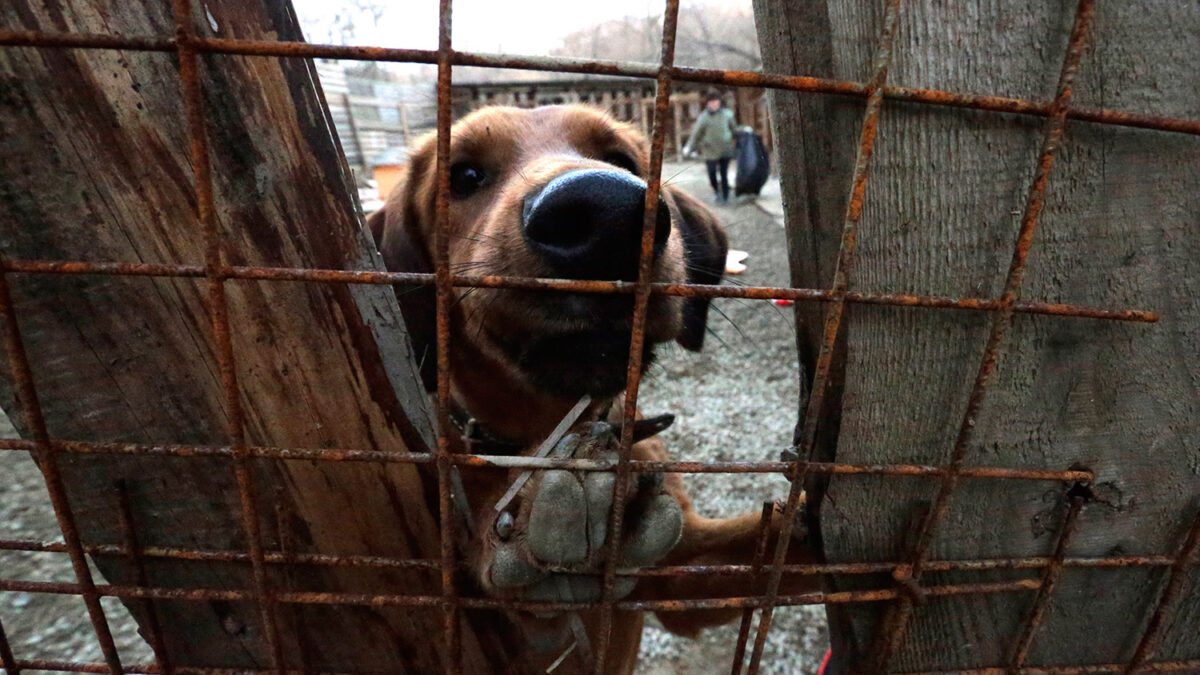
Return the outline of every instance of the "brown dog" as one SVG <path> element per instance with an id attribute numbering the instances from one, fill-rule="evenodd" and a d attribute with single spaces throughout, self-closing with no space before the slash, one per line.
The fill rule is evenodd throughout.
<path id="1" fill-rule="evenodd" d="M 646 185 L 640 177 L 649 165 L 645 141 L 634 129 L 593 108 L 555 105 L 531 110 L 495 107 L 474 112 L 453 126 L 450 156 L 449 254 L 452 273 L 630 281 L 637 277 Z M 451 313 L 451 415 L 459 428 L 451 438 L 453 451 L 516 455 L 534 450 L 584 395 L 592 401 L 573 432 L 556 445 L 553 455 L 610 459 L 616 457 L 614 427 L 600 420 L 618 420 L 631 336 L 632 295 L 570 293 L 508 289 L 457 289 Z M 519 472 L 464 471 L 464 483 L 475 523 L 470 558 L 480 589 L 494 596 L 540 601 L 596 601 L 602 593 L 595 572 L 602 569 L 615 476 L 604 472 L 537 471 L 510 503 L 502 500 Z M 678 474 L 631 478 L 620 550 L 621 565 L 747 563 L 756 545 L 758 513 L 727 519 L 706 519 L 694 511 Z M 433 272 L 436 138 L 430 135 L 417 143 L 404 179 L 369 223 L 390 271 Z M 720 283 L 728 244 L 714 215 L 688 194 L 667 185 L 659 197 L 652 280 L 659 282 Z M 588 643 L 596 640 L 596 611 L 576 615 L 534 616 L 513 612 L 535 651 L 546 655 L 540 671 L 571 649 L 555 672 L 588 672 Z M 673 340 L 694 351 L 703 343 L 708 300 L 653 295 L 648 306 L 643 369 L 653 361 L 655 346 Z M 677 578 L 634 586 L 633 578 L 618 578 L 617 593 L 661 599 L 752 595 L 764 586 L 742 578 Z M 433 390 L 435 374 L 434 295 L 430 286 L 397 290 L 427 386 Z M 609 673 L 632 672 L 642 627 L 641 614 L 618 614 L 607 660 Z M 741 610 L 660 611 L 660 621 L 671 631 L 694 637 L 702 627 L 731 621 Z M 634 459 L 665 460 L 668 456 L 660 440 L 646 437 L 631 448 Z M 642 420 L 635 434 L 648 437 L 668 420 Z M 805 558 L 803 542 L 795 543 L 793 561 Z M 787 580 L 791 590 L 804 580 Z"/>

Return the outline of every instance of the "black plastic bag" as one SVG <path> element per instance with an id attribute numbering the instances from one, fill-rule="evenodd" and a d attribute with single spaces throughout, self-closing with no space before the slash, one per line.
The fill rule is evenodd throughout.
<path id="1" fill-rule="evenodd" d="M 736 172 L 735 195 L 758 195 L 769 177 L 770 169 L 769 156 L 765 148 L 762 138 L 747 127 L 743 127 L 736 133 Z"/>

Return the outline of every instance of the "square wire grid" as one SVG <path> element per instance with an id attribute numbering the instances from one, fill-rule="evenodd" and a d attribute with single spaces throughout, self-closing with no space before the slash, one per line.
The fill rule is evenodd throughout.
<path id="1" fill-rule="evenodd" d="M 458 612 L 465 608 L 548 610 L 601 609 L 601 631 L 594 650 L 596 672 L 603 672 L 614 610 L 661 611 L 740 606 L 743 613 L 732 673 L 741 673 L 754 610 L 761 612 L 748 670 L 757 672 L 776 606 L 889 601 L 876 635 L 871 671 L 885 673 L 917 605 L 928 596 L 1035 591 L 1008 663 L 968 672 L 1089 673 L 1200 671 L 1200 661 L 1151 661 L 1156 648 L 1173 615 L 1200 544 L 1200 514 L 1174 555 L 1073 558 L 1068 555 L 1075 524 L 1085 500 L 1080 491 L 1067 490 L 1065 515 L 1051 557 L 929 561 L 929 547 L 961 478 L 1048 481 L 1084 486 L 1094 478 L 1089 471 L 969 467 L 964 459 L 1014 312 L 1138 322 L 1157 322 L 1156 313 L 1018 300 L 1021 280 L 1066 119 L 1200 135 L 1200 121 L 1068 106 L 1083 44 L 1090 27 L 1096 0 L 1079 0 L 1055 98 L 1050 103 L 886 85 L 900 0 L 888 0 L 871 80 L 861 83 L 801 76 L 690 68 L 673 65 L 680 0 L 666 0 L 660 63 L 649 64 L 459 52 L 451 47 L 451 0 L 440 0 L 438 50 L 397 49 L 199 37 L 193 32 L 191 0 L 174 0 L 175 38 L 0 30 L 0 46 L 133 50 L 177 53 L 184 93 L 198 214 L 207 247 L 204 266 L 41 260 L 0 260 L 0 310 L 5 318 L 5 344 L 18 396 L 24 404 L 31 439 L 0 442 L 0 450 L 28 451 L 39 460 L 64 542 L 0 540 L 0 550 L 68 553 L 76 583 L 29 582 L 0 579 L 0 590 L 81 595 L 104 657 L 104 664 L 16 659 L 0 623 L 0 666 L 13 675 L 24 669 L 124 673 L 219 673 L 222 669 L 171 666 L 151 599 L 254 601 L 258 606 L 273 667 L 265 672 L 289 671 L 281 647 L 278 603 L 384 604 L 441 608 L 448 654 L 459 653 Z M 198 55 L 228 54 L 437 64 L 437 263 L 433 275 L 225 265 L 216 222 Z M 451 275 L 448 258 L 449 149 L 451 68 L 455 65 L 639 77 L 657 81 L 638 280 L 633 282 Z M 678 81 L 862 97 L 866 104 L 833 283 L 830 289 L 713 286 L 651 283 L 652 246 L 671 84 Z M 609 523 L 612 542 L 620 539 L 628 474 L 651 471 L 690 473 L 783 473 L 791 482 L 781 532 L 768 565 L 764 535 L 751 565 L 663 566 L 618 573 L 616 547 L 608 546 L 603 574 L 604 601 L 596 603 L 544 603 L 461 596 L 458 591 L 451 472 L 456 466 L 615 471 L 618 477 Z M 437 299 L 437 447 L 431 454 L 250 446 L 246 443 L 225 285 L 228 280 L 434 285 Z M 207 281 L 225 400 L 229 410 L 228 446 L 164 446 L 82 442 L 49 437 L 7 282 L 9 273 L 204 277 Z M 996 300 L 851 291 L 849 277 L 883 99 L 1046 117 L 1043 140 L 1003 293 Z M 619 460 L 610 462 L 451 454 L 446 433 L 449 423 L 450 304 L 455 287 L 513 288 L 634 295 L 635 301 Z M 793 462 L 728 462 L 640 461 L 630 459 L 648 300 L 652 294 L 828 302 L 823 337 Z M 848 303 L 988 311 L 992 326 L 952 453 L 946 466 L 860 465 L 811 461 L 843 312 Z M 256 458 L 401 462 L 434 465 L 439 485 L 440 560 L 292 553 L 264 549 L 249 460 Z M 233 462 L 249 551 L 202 551 L 139 546 L 124 486 L 119 486 L 122 545 L 83 546 L 56 459 L 61 452 L 229 457 Z M 938 477 L 940 487 L 932 506 L 921 517 L 908 553 L 895 563 L 784 564 L 805 476 L 819 473 Z M 1130 662 L 1030 668 L 1023 665 L 1064 567 L 1166 567 L 1153 612 Z M 441 595 L 319 593 L 271 589 L 266 566 L 288 563 L 438 569 L 441 573 Z M 768 580 L 764 596 L 665 601 L 617 601 L 612 595 L 616 576 L 748 575 Z M 253 590 L 148 588 L 142 560 L 149 557 L 251 563 Z M 156 663 L 122 666 L 99 598 L 117 597 L 148 604 L 146 633 Z M 779 595 L 782 574 L 892 574 L 896 587 L 866 591 Z M 999 570 L 1042 570 L 1041 579 L 933 586 L 920 585 L 923 572 Z M 96 585 L 86 564 L 88 555 L 126 555 L 135 573 L 136 586 Z M 453 657 L 444 664 L 446 673 L 462 672 Z M 772 504 L 765 504 L 762 525 L 770 519 Z"/>

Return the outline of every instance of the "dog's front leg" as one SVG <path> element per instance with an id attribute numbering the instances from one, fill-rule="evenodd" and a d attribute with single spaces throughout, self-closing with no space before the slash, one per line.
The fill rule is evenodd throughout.
<path id="1" fill-rule="evenodd" d="M 664 566 L 751 565 L 762 535 L 762 513 L 749 513 L 730 518 L 706 518 L 697 513 L 683 490 L 682 481 L 678 475 L 667 475 L 665 488 L 677 497 L 683 509 L 684 525 L 680 542 L 659 564 Z M 741 574 L 736 575 L 698 574 L 673 577 L 662 583 L 640 585 L 636 593 L 637 599 L 674 600 L 760 596 L 765 594 L 769 575 L 765 571 L 757 575 Z M 739 608 L 656 612 L 656 616 L 667 630 L 686 637 L 696 637 L 703 628 L 725 624 L 738 618 L 743 611 Z M 785 564 L 817 563 L 820 557 L 812 549 L 803 523 L 804 505 L 803 497 L 792 532 Z M 784 574 L 781 580 L 780 594 L 792 594 L 821 590 L 820 575 Z M 778 502 L 772 511 L 766 534 L 765 563 L 771 562 L 784 521 L 784 505 Z"/>

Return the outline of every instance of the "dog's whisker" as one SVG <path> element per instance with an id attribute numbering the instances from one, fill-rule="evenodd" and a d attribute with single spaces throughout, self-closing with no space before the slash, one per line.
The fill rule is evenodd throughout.
<path id="1" fill-rule="evenodd" d="M 703 266 L 692 263 L 685 263 L 685 267 L 687 270 L 699 272 L 707 274 L 716 275 L 720 274 L 725 270 L 712 267 Z"/>
<path id="2" fill-rule="evenodd" d="M 471 241 L 478 243 L 482 243 L 484 239 L 495 241 L 500 241 L 497 237 L 483 233 L 478 233 L 474 236 L 463 234 L 454 234 L 450 235 L 451 238 L 460 239 Z"/>
<path id="3" fill-rule="evenodd" d="M 693 271 L 709 275 L 718 275 L 724 271 L 690 264 L 685 264 L 685 269 L 689 271 Z M 726 276 L 721 279 L 722 283 L 717 285 L 726 284 L 741 287 L 750 287 L 748 283 Z"/>
<path id="4" fill-rule="evenodd" d="M 760 346 L 757 341 L 747 335 L 738 324 L 731 319 L 716 303 L 712 303 L 709 308 L 717 313 L 723 318 L 730 323 L 737 332 L 751 347 L 755 351 L 761 351 Z"/>
<path id="5" fill-rule="evenodd" d="M 426 289 L 429 289 L 429 286 L 419 285 L 410 286 L 406 284 L 400 284 L 396 285 L 392 285 L 398 298 Z"/>
<path id="6" fill-rule="evenodd" d="M 480 289 L 476 287 L 473 287 L 468 289 L 457 297 L 455 301 L 451 307 L 451 309 L 457 308 L 464 300 Z"/>
<path id="7" fill-rule="evenodd" d="M 770 308 L 776 317 L 787 325 L 794 336 L 795 332 L 795 326 L 794 321 L 785 314 L 782 307 L 771 301 Z M 728 297 L 721 300 L 736 302 L 741 307 L 749 308 L 755 311 L 762 306 L 759 300 L 735 297 Z M 731 280 L 725 279 L 733 285 L 745 286 L 744 284 Z"/>
<path id="8" fill-rule="evenodd" d="M 736 302 L 740 307 L 744 307 L 753 308 L 758 306 L 756 301 L 752 303 L 750 299 L 733 297 L 727 298 L 722 298 L 723 300 L 732 301 Z"/>
<path id="9" fill-rule="evenodd" d="M 476 309 L 476 312 L 486 312 L 490 307 L 502 294 L 498 293 L 493 293 L 489 299 Z M 478 341 L 482 333 L 484 326 L 484 321 L 478 322 L 478 327 L 474 339 Z"/>
<path id="10" fill-rule="evenodd" d="M 482 266 L 491 264 L 493 261 L 485 260 L 480 260 L 478 261 L 469 261 L 452 263 L 450 266 L 452 270 L 464 270 L 476 268 Z"/>
<path id="11" fill-rule="evenodd" d="M 705 328 L 706 333 L 721 343 L 722 347 L 726 349 L 733 349 L 715 330 L 715 329 L 707 325 Z"/>
<path id="12" fill-rule="evenodd" d="M 486 306 L 490 305 L 490 301 L 488 302 L 482 303 L 482 306 L 478 305 L 471 309 L 470 313 L 463 319 L 464 326 L 469 326 L 471 322 Z M 483 321 L 479 321 L 475 337 L 476 341 L 478 339 L 483 327 Z"/>
<path id="13" fill-rule="evenodd" d="M 423 349 L 417 364 L 417 372 L 419 373 L 423 371 L 427 356 L 428 356 L 431 350 L 430 345 L 425 345 L 427 346 Z"/>
<path id="14" fill-rule="evenodd" d="M 693 167 L 687 166 L 678 171 L 665 181 L 663 181 L 663 185 L 669 185 L 677 178 L 688 171 Z"/>
<path id="15" fill-rule="evenodd" d="M 784 313 L 781 307 L 772 303 L 771 306 L 778 318 L 788 326 L 794 337 L 796 328 L 794 316 L 790 319 Z"/>

